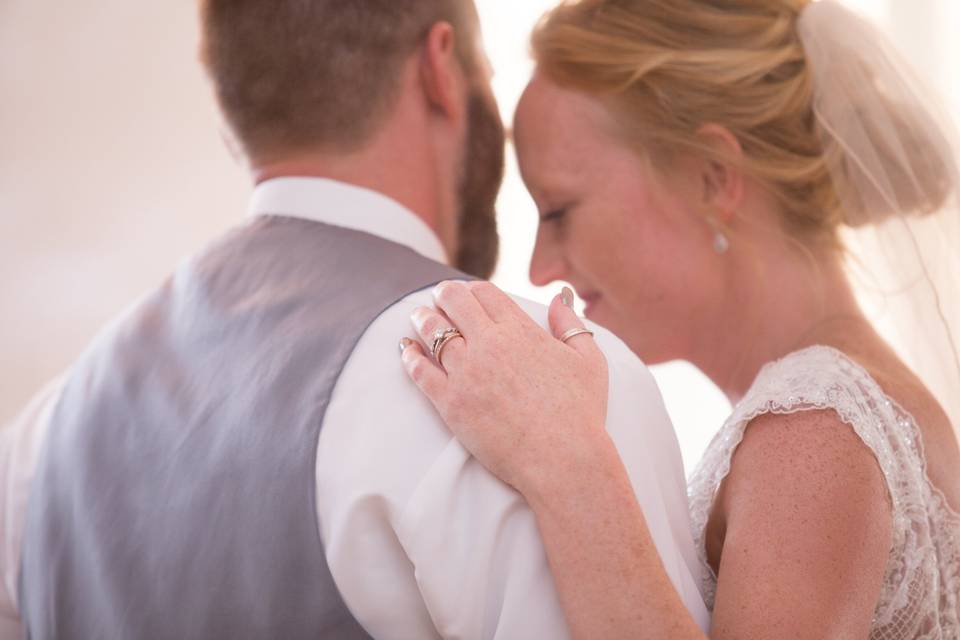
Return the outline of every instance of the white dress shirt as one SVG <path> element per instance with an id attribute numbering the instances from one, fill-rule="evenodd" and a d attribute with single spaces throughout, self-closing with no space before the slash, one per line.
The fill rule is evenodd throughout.
<path id="1" fill-rule="evenodd" d="M 406 376 L 396 347 L 401 336 L 414 337 L 409 315 L 418 306 L 432 306 L 431 292 L 427 290 L 412 294 L 387 310 L 370 325 L 349 359 L 334 389 L 317 444 L 317 502 L 318 524 L 331 572 L 351 612 L 375 638 L 405 640 L 432 638 L 563 639 L 569 635 L 532 512 L 517 493 L 491 475 L 456 442 L 429 403 Z M 652 535 L 670 578 L 701 628 L 708 628 L 708 615 L 697 587 L 698 563 L 690 531 L 683 469 L 677 441 L 651 374 L 619 339 L 603 329 L 590 325 L 609 362 L 610 386 L 607 428 L 623 457 Z M 251 202 L 250 214 L 296 217 L 363 231 L 407 246 L 430 259 L 445 262 L 445 253 L 436 236 L 419 217 L 384 195 L 344 183 L 312 178 L 280 178 L 258 185 Z M 10 628 L 0 627 L 0 638 L 17 637 L 17 622 L 16 591 L 23 526 L 30 482 L 60 385 L 55 382 L 0 434 L 0 534 L 1 618 Z M 546 307 L 524 300 L 516 301 L 545 327 Z"/>

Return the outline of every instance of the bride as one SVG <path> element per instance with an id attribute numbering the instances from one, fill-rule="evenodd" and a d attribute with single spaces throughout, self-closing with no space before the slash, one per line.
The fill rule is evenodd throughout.
<path id="1" fill-rule="evenodd" d="M 958 250 L 957 165 L 944 120 L 870 25 L 830 0 L 582 0 L 564 2 L 543 20 L 532 39 L 538 68 L 516 115 L 515 141 L 523 177 L 541 213 L 531 275 L 537 285 L 565 279 L 577 288 L 589 318 L 612 329 L 647 363 L 686 358 L 705 372 L 736 405 L 689 482 L 692 520 L 703 564 L 703 591 L 713 614 L 713 638 L 960 638 L 960 454 L 951 421 L 958 421 Z M 436 326 L 457 328 L 462 339 L 444 340 L 442 366 L 415 343 L 403 351 L 407 370 L 469 451 L 526 497 L 535 513 L 572 631 L 577 638 L 702 638 L 665 576 L 624 468 L 604 430 L 606 363 L 582 325 L 571 309 L 568 290 L 550 305 L 551 338 L 490 284 L 446 283 L 436 290 L 437 310 L 418 310 L 415 321 L 425 342 Z"/>

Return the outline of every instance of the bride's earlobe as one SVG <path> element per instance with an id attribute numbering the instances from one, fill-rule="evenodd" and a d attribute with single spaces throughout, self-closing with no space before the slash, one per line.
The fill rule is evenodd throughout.
<path id="1" fill-rule="evenodd" d="M 720 255 L 726 254 L 730 248 L 730 240 L 721 222 L 712 216 L 708 216 L 706 219 L 708 223 L 714 231 L 714 236 L 713 247 L 715 252 Z M 723 217 L 730 217 L 725 215 Z"/>

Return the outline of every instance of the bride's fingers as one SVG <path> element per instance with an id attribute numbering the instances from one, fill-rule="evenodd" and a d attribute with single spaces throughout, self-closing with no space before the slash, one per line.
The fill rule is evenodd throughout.
<path id="1" fill-rule="evenodd" d="M 433 291 L 433 296 L 437 307 L 448 317 L 455 322 L 457 327 L 467 336 L 474 336 L 492 321 L 484 309 L 463 282 L 446 281 L 437 285 Z"/>
<path id="2" fill-rule="evenodd" d="M 417 307 L 411 316 L 412 322 L 422 342 L 429 350 L 435 341 L 437 333 L 452 328 L 456 328 L 455 324 L 437 310 L 424 307 Z M 466 349 L 466 343 L 464 337 L 457 337 L 448 341 L 442 348 L 438 362 L 443 370 L 448 371 L 454 368 Z"/>
<path id="3" fill-rule="evenodd" d="M 419 343 L 405 338 L 401 342 L 403 365 L 408 375 L 422 392 L 436 405 L 439 401 L 444 391 L 447 380 L 445 373 L 432 359 L 428 357 Z"/>
<path id="4" fill-rule="evenodd" d="M 505 322 L 512 319 L 529 320 L 529 317 L 512 298 L 492 283 L 485 281 L 476 281 L 466 284 L 469 290 L 486 311 L 487 315 L 495 322 Z"/>
<path id="5" fill-rule="evenodd" d="M 548 317 L 552 334 L 558 339 L 562 339 L 573 331 L 586 329 L 584 324 L 571 307 L 564 303 L 564 295 L 557 295 L 553 300 L 549 308 Z M 565 341 L 567 345 L 584 355 L 593 357 L 599 354 L 599 349 L 591 333 L 583 332 L 569 338 Z"/>

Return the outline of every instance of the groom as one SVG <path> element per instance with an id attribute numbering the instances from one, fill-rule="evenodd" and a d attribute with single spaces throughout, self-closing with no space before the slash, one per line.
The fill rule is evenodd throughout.
<path id="1" fill-rule="evenodd" d="M 456 442 L 404 374 L 396 347 L 416 306 L 430 305 L 432 285 L 468 273 L 485 279 L 493 270 L 497 245 L 493 206 L 503 167 L 503 131 L 494 105 L 474 6 L 467 0 L 203 0 L 203 57 L 224 116 L 243 149 L 257 185 L 246 222 L 182 265 L 163 286 L 103 332 L 60 384 L 10 427 L 8 442 L 33 443 L 0 476 L 32 479 L 0 491 L 0 510 L 15 513 L 3 536 L 18 549 L 23 519 L 22 559 L 2 573 L 19 575 L 18 610 L 29 638 L 62 638 L 562 638 L 568 635 L 532 514 L 517 494 L 488 474 Z M 621 342 L 599 328 L 597 338 L 611 364 L 609 428 L 627 464 L 667 571 L 694 615 L 705 625 L 706 615 L 696 587 L 697 562 L 688 530 L 683 476 L 676 442 L 652 379 Z M 545 309 L 521 302 L 541 322 Z M 30 490 L 26 513 L 14 509 Z"/>

